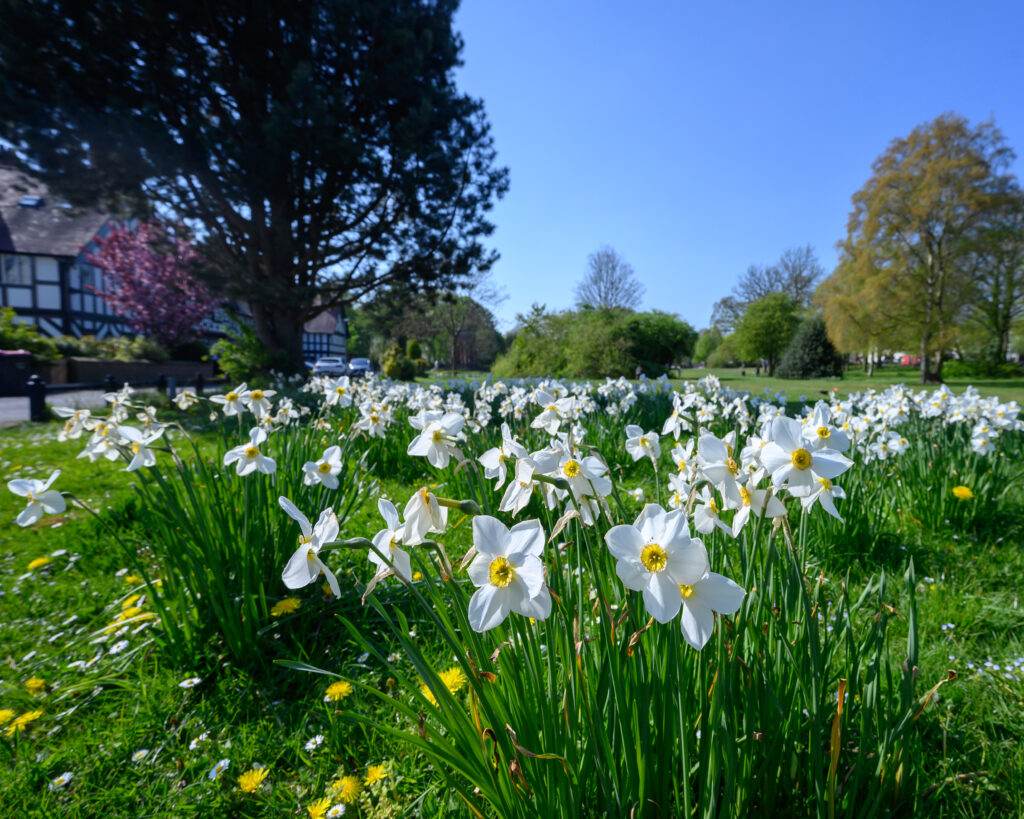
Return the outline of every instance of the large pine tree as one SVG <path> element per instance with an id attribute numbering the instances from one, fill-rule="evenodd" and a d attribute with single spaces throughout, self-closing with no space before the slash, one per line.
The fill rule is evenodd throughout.
<path id="1" fill-rule="evenodd" d="M 452 74 L 460 59 L 461 39 L 451 28 L 457 0 L 241 0 L 157 2 L 153 0 L 0 0 L 0 132 L 59 193 L 75 202 L 115 202 L 183 220 L 193 226 L 226 294 L 249 301 L 260 338 L 286 362 L 300 365 L 302 323 L 326 306 L 353 301 L 378 286 L 401 281 L 418 288 L 447 284 L 492 264 L 496 257 L 480 241 L 493 230 L 485 214 L 507 187 L 507 170 L 498 167 L 482 103 L 458 92 Z"/>

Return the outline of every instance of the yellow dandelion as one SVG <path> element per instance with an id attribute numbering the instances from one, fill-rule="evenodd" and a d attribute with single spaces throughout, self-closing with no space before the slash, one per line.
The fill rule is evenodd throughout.
<path id="1" fill-rule="evenodd" d="M 24 730 L 31 723 L 40 718 L 43 714 L 42 710 L 38 710 L 25 713 L 15 719 L 7 728 L 7 734 L 9 737 Z"/>
<path id="2" fill-rule="evenodd" d="M 34 676 L 25 682 L 25 688 L 29 693 L 34 695 L 45 692 L 46 688 L 46 682 L 42 679 Z"/>
<path id="3" fill-rule="evenodd" d="M 412 579 L 415 581 L 420 581 L 424 578 L 422 572 L 417 570 L 413 572 Z"/>
<path id="4" fill-rule="evenodd" d="M 142 577 L 135 574 L 129 574 L 124 577 L 125 584 L 134 585 L 142 582 Z"/>
<path id="5" fill-rule="evenodd" d="M 363 788 L 363 783 L 358 777 L 351 775 L 345 775 L 338 783 L 339 798 L 343 803 L 348 804 L 354 803 L 358 798 Z"/>
<path id="6" fill-rule="evenodd" d="M 460 666 L 452 666 L 438 675 L 441 682 L 447 689 L 450 694 L 454 695 L 467 685 L 467 679 Z M 433 705 L 438 705 L 437 700 L 427 684 L 424 682 L 421 686 L 421 692 L 426 699 Z"/>
<path id="7" fill-rule="evenodd" d="M 141 599 L 142 595 L 140 594 L 132 594 L 122 602 L 122 609 L 128 609 L 136 606 L 136 603 Z"/>
<path id="8" fill-rule="evenodd" d="M 8 723 L 15 717 L 16 713 L 13 709 L 0 709 L 0 726 L 6 725 Z"/>
<path id="9" fill-rule="evenodd" d="M 327 797 L 323 797 L 309 805 L 306 809 L 309 815 L 310 819 L 324 819 L 325 815 L 331 804 L 331 799 Z"/>
<path id="10" fill-rule="evenodd" d="M 51 558 L 43 556 L 45 557 L 40 557 L 33 560 L 28 564 L 28 570 L 34 570 L 45 566 L 51 562 Z"/>
<path id="11" fill-rule="evenodd" d="M 301 607 L 301 602 L 300 598 L 290 597 L 278 601 L 271 609 L 270 614 L 275 617 L 278 617 L 295 612 Z"/>
<path id="12" fill-rule="evenodd" d="M 343 680 L 334 682 L 327 688 L 325 696 L 325 701 L 336 702 L 343 700 L 351 694 L 353 690 L 351 683 Z"/>
<path id="13" fill-rule="evenodd" d="M 329 583 L 324 582 L 321 587 L 324 594 L 329 597 L 333 596 L 333 591 L 331 588 Z"/>
<path id="14" fill-rule="evenodd" d="M 383 764 L 368 766 L 368 768 L 364 781 L 365 786 L 369 787 L 382 780 L 387 777 L 387 773 Z"/>
<path id="15" fill-rule="evenodd" d="M 252 793 L 256 791 L 265 779 L 269 770 L 265 767 L 256 768 L 254 767 L 246 771 L 238 777 L 238 787 L 245 793 Z"/>
<path id="16" fill-rule="evenodd" d="M 952 489 L 953 495 L 960 500 L 968 500 L 974 498 L 974 493 L 969 487 L 962 485 L 958 485 Z"/>
<path id="17" fill-rule="evenodd" d="M 124 607 L 121 613 L 116 617 L 115 622 L 118 622 L 130 619 L 143 613 L 143 609 L 137 606 L 133 605 L 132 606 Z"/>

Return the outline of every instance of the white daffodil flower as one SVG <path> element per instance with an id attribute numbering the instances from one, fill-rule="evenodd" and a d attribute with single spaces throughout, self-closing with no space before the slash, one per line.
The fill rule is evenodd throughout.
<path id="1" fill-rule="evenodd" d="M 161 437 L 164 429 L 160 428 L 146 436 L 136 428 L 128 426 L 121 426 L 118 431 L 121 437 L 126 443 L 133 456 L 125 471 L 134 471 L 143 466 L 150 467 L 156 465 L 156 454 L 149 448 L 151 444 Z"/>
<path id="2" fill-rule="evenodd" d="M 291 501 L 282 496 L 278 499 L 281 507 L 292 519 L 299 523 L 300 529 L 299 546 L 288 561 L 282 573 L 282 581 L 290 589 L 302 588 L 316 581 L 323 572 L 335 597 L 340 597 L 340 588 L 335 575 L 319 558 L 318 554 L 323 545 L 336 539 L 340 529 L 336 515 L 330 507 L 322 512 L 315 527 L 311 527 L 309 520 L 299 511 Z"/>
<path id="3" fill-rule="evenodd" d="M 730 527 L 720 519 L 721 509 L 716 502 L 713 491 L 705 484 L 699 491 L 697 497 L 698 502 L 693 511 L 693 519 L 694 527 L 700 534 L 709 534 L 717 528 L 726 533 L 732 534 Z"/>
<path id="4" fill-rule="evenodd" d="M 225 453 L 223 461 L 225 466 L 237 462 L 236 471 L 238 475 L 245 476 L 257 470 L 266 474 L 272 474 L 276 469 L 276 462 L 260 452 L 259 445 L 267 439 L 267 434 L 265 430 L 258 426 L 250 429 L 250 442 L 234 448 Z"/>
<path id="5" fill-rule="evenodd" d="M 455 437 L 461 432 L 465 422 L 465 417 L 457 412 L 437 413 L 428 412 L 423 414 L 424 424 L 420 433 L 409 444 L 407 452 L 410 456 L 424 456 L 432 466 L 441 469 L 447 467 L 451 457 L 456 452 Z"/>
<path id="6" fill-rule="evenodd" d="M 342 376 L 334 380 L 328 380 L 324 385 L 324 391 L 327 406 L 349 407 L 352 403 L 352 394 L 349 376 Z"/>
<path id="7" fill-rule="evenodd" d="M 210 396 L 209 401 L 222 405 L 225 416 L 233 416 L 242 414 L 245 409 L 245 402 L 249 394 L 246 383 L 242 383 L 233 390 L 223 395 L 218 394 Z"/>
<path id="8" fill-rule="evenodd" d="M 447 529 L 447 517 L 448 509 L 439 505 L 435 496 L 428 492 L 426 488 L 422 488 L 413 494 L 404 508 L 403 515 L 405 520 L 403 542 L 407 547 L 421 544 L 429 532 L 442 533 Z"/>
<path id="9" fill-rule="evenodd" d="M 686 642 L 698 652 L 702 649 L 712 634 L 714 627 L 714 612 L 731 615 L 738 610 L 746 594 L 745 590 L 733 581 L 717 573 L 707 572 L 703 578 L 690 585 L 683 585 L 680 589 L 682 600 L 681 631 Z"/>
<path id="10" fill-rule="evenodd" d="M 252 413 L 258 418 L 270 415 L 272 406 L 269 398 L 275 395 L 277 391 L 271 390 L 257 390 L 249 391 L 243 400 L 245 404 Z"/>
<path id="11" fill-rule="evenodd" d="M 671 457 L 678 471 L 689 479 L 692 479 L 692 473 L 695 471 L 696 465 L 693 454 L 695 439 L 689 438 L 685 445 L 681 444 L 677 444 L 671 451 Z"/>
<path id="12" fill-rule="evenodd" d="M 199 402 L 199 398 L 195 392 L 191 390 L 184 390 L 177 395 L 173 400 L 178 409 L 183 411 L 187 410 Z"/>
<path id="13" fill-rule="evenodd" d="M 533 479 L 535 469 L 532 461 L 526 458 L 522 458 L 516 462 L 515 476 L 506 489 L 499 507 L 499 511 L 510 512 L 513 516 L 517 515 L 528 505 L 537 484 Z"/>
<path id="14" fill-rule="evenodd" d="M 834 498 L 846 499 L 844 489 L 833 484 L 831 480 L 822 478 L 818 480 L 819 487 L 811 493 L 800 498 L 801 505 L 804 511 L 810 511 L 816 500 L 828 514 L 843 522 L 845 521 L 839 514 L 834 502 Z"/>
<path id="15" fill-rule="evenodd" d="M 669 489 L 672 490 L 669 500 L 669 506 L 674 509 L 681 508 L 686 504 L 691 488 L 682 474 L 678 473 L 669 476 Z M 640 501 L 644 500 L 641 496 Z"/>
<path id="16" fill-rule="evenodd" d="M 501 624 L 511 612 L 537 619 L 547 619 L 551 609 L 551 597 L 544 580 L 544 565 L 540 558 L 544 548 L 545 533 L 538 519 L 522 522 L 509 529 L 497 519 L 489 516 L 476 516 L 473 520 L 473 541 L 477 554 L 468 568 L 469 577 L 478 588 L 469 602 L 468 615 L 471 628 L 477 632 L 484 632 Z"/>
<path id="17" fill-rule="evenodd" d="M 837 428 L 833 425 L 831 411 L 828 405 L 820 400 L 815 406 L 812 416 L 803 427 L 801 432 L 803 440 L 807 442 L 812 450 L 829 449 L 844 453 L 850 446 L 850 440 L 843 430 Z"/>
<path id="18" fill-rule="evenodd" d="M 306 462 L 303 466 L 304 475 L 303 479 L 304 485 L 311 486 L 319 483 L 330 489 L 338 489 L 338 477 L 342 468 L 341 449 L 336 445 L 327 448 L 324 452 L 323 457 L 315 462 Z"/>
<path id="19" fill-rule="evenodd" d="M 793 496 L 800 497 L 811 493 L 820 478 L 831 480 L 846 471 L 854 462 L 832 449 L 818 449 L 811 451 L 805 448 L 801 433 L 801 426 L 798 421 L 781 415 L 773 421 L 771 430 L 772 440 L 761 449 L 761 462 L 771 475 L 774 486 L 779 488 L 785 485 Z"/>
<path id="20" fill-rule="evenodd" d="M 80 458 L 88 457 L 91 462 L 95 462 L 98 458 L 103 457 L 111 461 L 117 460 L 120 456 L 117 446 L 121 441 L 117 425 L 113 423 L 99 422 L 93 429 L 93 433 L 82 452 L 76 457 Z"/>
<path id="21" fill-rule="evenodd" d="M 666 623 L 677 615 L 682 604 L 681 587 L 692 586 L 705 576 L 709 567 L 705 548 L 700 540 L 690 538 L 686 518 L 682 510 L 667 512 L 658 504 L 647 504 L 633 525 L 618 525 L 606 532 L 605 539 L 611 553 L 617 559 L 616 572 L 626 587 L 642 593 L 645 605 L 652 616 L 661 623 Z"/>
<path id="22" fill-rule="evenodd" d="M 391 566 L 382 557 L 373 551 L 369 551 L 369 559 L 377 568 L 377 574 L 382 574 L 392 568 L 399 576 L 408 581 L 412 578 L 411 559 L 407 552 L 395 545 L 402 542 L 404 528 L 400 523 L 397 510 L 390 500 L 382 498 L 378 500 L 378 509 L 386 524 L 386 528 L 379 530 L 372 540 L 374 547 L 383 554 L 389 557 Z"/>
<path id="23" fill-rule="evenodd" d="M 477 459 L 484 467 L 484 476 L 488 479 L 497 478 L 495 490 L 500 489 L 504 484 L 507 477 L 507 467 L 506 463 L 509 458 L 521 459 L 527 456 L 526 449 L 512 437 L 507 423 L 503 422 L 501 426 L 502 436 L 502 442 L 500 446 L 490 449 Z"/>
<path id="24" fill-rule="evenodd" d="M 632 456 L 634 462 L 648 456 L 655 464 L 660 455 L 659 435 L 653 431 L 645 433 L 641 427 L 636 425 L 628 425 L 624 431 L 627 437 L 626 446 L 626 452 Z"/>
<path id="25" fill-rule="evenodd" d="M 12 493 L 27 498 L 28 506 L 16 517 L 15 521 L 19 526 L 26 527 L 35 523 L 45 514 L 58 514 L 66 511 L 66 503 L 61 493 L 50 488 L 60 475 L 60 470 L 54 470 L 45 482 L 37 479 L 15 479 L 8 482 L 8 488 Z"/>
<path id="26" fill-rule="evenodd" d="M 750 484 L 744 484 L 735 481 L 731 486 L 726 486 L 723 490 L 726 508 L 737 510 L 732 523 L 732 536 L 736 538 L 752 514 L 757 517 L 767 516 L 771 518 L 786 514 L 785 507 L 779 499 L 773 495 L 769 498 L 767 490 L 749 488 Z"/>
<path id="27" fill-rule="evenodd" d="M 59 442 L 79 438 L 86 429 L 90 428 L 89 424 L 91 413 L 89 409 L 75 409 L 63 407 L 54 407 L 53 412 L 60 417 L 67 419 L 58 436 Z"/>
<path id="28" fill-rule="evenodd" d="M 733 483 L 740 474 L 740 466 L 735 459 L 734 454 L 735 434 L 731 433 L 721 440 L 709 432 L 704 432 L 699 436 L 697 459 L 700 469 L 708 480 L 713 484 L 720 487 L 726 484 Z"/>

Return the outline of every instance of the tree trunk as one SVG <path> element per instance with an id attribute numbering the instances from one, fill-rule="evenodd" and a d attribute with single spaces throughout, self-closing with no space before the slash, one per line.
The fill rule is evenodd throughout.
<path id="1" fill-rule="evenodd" d="M 929 369 L 928 365 L 929 361 L 928 346 L 930 338 L 929 334 L 925 332 L 921 339 L 920 354 L 920 364 L 921 384 L 927 384 L 929 381 Z"/>
<path id="2" fill-rule="evenodd" d="M 250 303 L 255 329 L 266 352 L 269 366 L 289 374 L 305 370 L 302 347 L 303 325 L 301 308 L 284 303 L 273 305 L 264 305 Z"/>

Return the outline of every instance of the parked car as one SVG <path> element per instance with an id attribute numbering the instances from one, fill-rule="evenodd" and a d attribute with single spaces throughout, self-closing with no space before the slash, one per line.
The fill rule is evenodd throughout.
<path id="1" fill-rule="evenodd" d="M 317 360 L 313 367 L 313 374 L 321 376 L 339 377 L 348 374 L 348 369 L 344 361 L 341 357 L 331 356 L 329 357 L 322 357 Z"/>
<path id="2" fill-rule="evenodd" d="M 348 365 L 348 375 L 351 377 L 360 377 L 364 376 L 373 370 L 372 362 L 367 358 L 352 358 Z"/>

